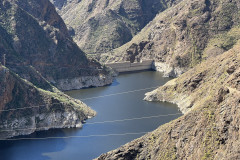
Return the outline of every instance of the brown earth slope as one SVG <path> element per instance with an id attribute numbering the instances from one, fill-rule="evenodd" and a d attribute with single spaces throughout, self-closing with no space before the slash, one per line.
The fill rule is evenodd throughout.
<path id="1" fill-rule="evenodd" d="M 239 130 L 240 114 L 240 40 L 233 48 L 226 52 L 213 58 L 213 57 L 198 65 L 179 77 L 169 82 L 165 85 L 152 92 L 146 94 L 145 100 L 156 101 L 165 101 L 177 103 L 182 111 L 184 111 L 185 115 L 169 123 L 159 127 L 158 129 L 111 152 L 102 155 L 97 159 L 124 159 L 128 160 L 133 159 L 159 159 L 163 160 L 170 159 L 224 159 L 235 160 L 240 158 L 240 140 L 239 142 L 240 134 Z"/>

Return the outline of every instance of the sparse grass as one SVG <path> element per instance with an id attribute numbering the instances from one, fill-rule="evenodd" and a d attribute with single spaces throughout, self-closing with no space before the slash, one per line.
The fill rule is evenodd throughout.
<path id="1" fill-rule="evenodd" d="M 217 47 L 222 49 L 226 51 L 227 51 L 233 47 L 237 42 L 240 38 L 240 26 L 235 26 L 230 30 L 221 34 L 219 34 L 210 39 L 208 44 L 204 51 L 203 52 L 203 57 L 205 58 L 209 56 L 208 50 L 213 49 L 211 48 Z"/>

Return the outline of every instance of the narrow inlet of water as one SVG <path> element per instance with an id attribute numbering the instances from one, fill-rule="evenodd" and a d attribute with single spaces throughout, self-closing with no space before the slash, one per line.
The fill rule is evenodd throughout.
<path id="1" fill-rule="evenodd" d="M 91 119 L 87 120 L 82 129 L 61 129 L 38 132 L 26 137 L 35 137 L 78 136 L 85 136 L 87 137 L 60 139 L 36 140 L 6 141 L 0 141 L 0 151 L 1 159 L 6 160 L 89 160 L 97 157 L 101 154 L 119 147 L 124 144 L 142 136 L 146 132 L 152 131 L 161 125 L 175 119 L 181 115 L 176 105 L 168 103 L 152 102 L 143 101 L 144 94 L 152 90 L 151 88 L 163 85 L 171 79 L 167 78 L 163 78 L 160 72 L 146 71 L 127 74 L 121 74 L 112 85 L 104 87 L 84 89 L 71 91 L 65 93 L 76 99 L 80 99 L 97 112 L 97 116 Z M 103 123 L 95 123 L 98 122 L 102 122 L 105 121 L 115 121 L 115 122 Z M 105 136 L 88 136 L 90 135 L 107 135 Z M 151 118 L 140 118 L 142 117 L 153 117 Z M 160 115 L 168 115 L 170 116 L 158 116 Z M 114 120 L 123 120 L 125 121 L 116 121 Z M 124 120 L 125 119 L 134 119 L 132 120 Z M 118 135 L 110 135 L 112 134 L 120 134 Z M 129 133 L 136 133 L 134 134 L 127 134 Z M 177 115 L 171 115 L 172 114 L 179 114 Z"/>

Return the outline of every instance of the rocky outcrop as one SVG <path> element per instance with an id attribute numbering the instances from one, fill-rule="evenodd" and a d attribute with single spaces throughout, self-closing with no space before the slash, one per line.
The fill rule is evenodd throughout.
<path id="1" fill-rule="evenodd" d="M 104 67 L 96 61 L 88 59 L 86 56 L 73 41 L 69 34 L 66 26 L 61 18 L 57 13 L 54 6 L 47 0 L 14 0 L 10 1 L 4 0 L 0 4 L 1 21 L 0 24 L 0 57 L 2 57 L 5 53 L 7 61 L 6 66 L 24 78 L 30 81 L 39 87 L 44 87 L 42 77 L 58 87 L 57 84 L 66 79 L 72 80 L 73 79 L 82 79 L 82 77 L 99 76 L 111 77 L 111 70 Z M 98 84 L 107 85 L 112 80 L 106 81 L 100 78 Z M 71 85 L 73 90 L 80 87 L 78 87 Z"/>
<path id="2" fill-rule="evenodd" d="M 177 77 L 185 72 L 185 70 L 183 68 L 171 66 L 172 65 L 161 62 L 154 62 L 153 67 L 154 70 L 164 73 L 163 76 L 166 77 Z"/>
<path id="3" fill-rule="evenodd" d="M 14 136 L 30 134 L 36 131 L 52 129 L 53 128 L 59 128 L 82 127 L 82 121 L 95 115 L 95 112 L 85 105 L 85 104 L 78 100 L 71 98 L 53 87 L 54 92 L 46 91 L 38 88 L 26 80 L 21 78 L 7 68 L 0 66 L 0 138 L 2 139 L 9 138 Z"/>
<path id="4" fill-rule="evenodd" d="M 240 21 L 239 16 L 240 5 L 238 0 L 227 1 L 203 0 L 184 0 L 160 13 L 145 27 L 128 43 L 114 50 L 114 51 L 103 54 L 97 58 L 103 62 L 130 61 L 138 61 L 146 59 L 151 59 L 158 63 L 163 64 L 169 67 L 164 67 L 165 75 L 173 76 L 177 76 L 180 74 L 172 74 L 168 69 L 173 68 L 184 72 L 200 63 L 207 58 L 219 55 L 232 48 L 240 38 L 239 33 L 240 30 L 238 25 Z M 136 52 L 129 52 L 133 47 L 138 48 L 142 47 L 142 42 L 148 42 L 148 44 Z"/>
<path id="5" fill-rule="evenodd" d="M 240 40 L 234 47 L 221 55 L 210 58 L 185 73 L 184 74 L 152 92 L 147 93 L 145 100 L 156 101 L 166 101 L 176 103 L 185 114 L 185 115 L 169 123 L 159 127 L 158 129 L 115 150 L 97 157 L 99 160 L 116 159 L 162 159 L 160 160 L 170 159 L 239 159 L 239 124 L 240 118 L 239 114 L 240 96 L 239 78 L 240 72 Z"/>
<path id="6" fill-rule="evenodd" d="M 68 26 L 70 32 L 74 39 L 83 51 L 90 54 L 93 53 L 104 53 L 119 47 L 132 39 L 132 37 L 142 29 L 147 23 L 153 19 L 158 12 L 160 12 L 177 3 L 182 0 L 136 0 L 132 1 L 126 0 L 83 0 L 79 1 L 65 0 L 50 0 L 56 7 L 60 15 L 61 15 Z"/>
<path id="7" fill-rule="evenodd" d="M 105 86 L 107 84 L 111 84 L 113 80 L 113 79 L 112 75 L 107 76 L 105 75 L 101 75 L 97 76 L 88 76 L 80 77 L 72 79 L 63 79 L 57 82 L 56 87 L 57 85 L 59 89 L 64 90 L 71 90 L 72 88 L 77 89 L 85 88 L 90 87 L 96 87 Z"/>

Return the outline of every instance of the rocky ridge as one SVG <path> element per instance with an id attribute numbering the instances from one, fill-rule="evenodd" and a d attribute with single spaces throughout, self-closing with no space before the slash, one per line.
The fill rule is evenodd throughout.
<path id="1" fill-rule="evenodd" d="M 81 127 L 82 121 L 95 115 L 95 112 L 81 102 L 71 98 L 57 89 L 66 90 L 78 89 L 83 87 L 100 86 L 106 85 L 111 83 L 113 79 L 113 73 L 111 69 L 103 66 L 95 60 L 87 58 L 85 54 L 73 41 L 69 34 L 66 26 L 62 19 L 57 13 L 54 6 L 47 0 L 4 0 L 0 2 L 0 57 L 2 58 L 4 54 L 6 55 L 6 62 L 5 66 L 0 65 L 0 139 L 10 138 L 14 136 L 30 134 L 36 131 L 54 128 L 58 128 Z"/>
<path id="2" fill-rule="evenodd" d="M 60 89 L 65 89 L 60 85 L 63 81 L 67 84 L 70 83 L 68 89 L 75 89 L 79 88 L 79 83 L 73 84 L 77 78 L 83 87 L 88 87 L 98 85 L 106 85 L 111 83 L 113 79 L 110 69 L 104 67 L 96 61 L 88 59 L 86 56 L 73 41 L 69 34 L 66 26 L 61 18 L 57 13 L 54 6 L 47 0 L 18 0 L 7 1 L 5 0 L 0 3 L 1 22 L 0 23 L 0 38 L 1 42 L 0 49 L 0 56 L 2 57 L 5 52 L 7 61 L 6 66 L 24 78 L 35 84 L 33 85 L 44 87 L 41 83 L 45 81 L 40 79 L 39 74 L 54 85 Z M 84 82 L 84 77 L 88 77 Z M 92 81 L 87 81 L 89 78 Z"/>
<path id="3" fill-rule="evenodd" d="M 182 0 L 118 0 L 83 0 L 79 1 L 75 0 L 50 0 L 56 7 L 59 13 L 62 17 L 69 28 L 69 33 L 73 36 L 75 41 L 81 49 L 85 52 L 90 54 L 95 53 L 104 53 L 110 51 L 115 48 L 117 48 L 131 40 L 133 36 L 137 34 L 142 28 L 154 18 L 156 14 L 163 11 L 169 7 L 174 5 Z"/>
<path id="4" fill-rule="evenodd" d="M 220 55 L 208 59 L 182 75 L 154 91 L 146 94 L 145 100 L 154 101 L 166 101 L 176 103 L 185 114 L 185 115 L 171 122 L 160 127 L 154 131 L 119 148 L 106 154 L 102 154 L 98 159 L 171 159 L 240 159 L 239 148 L 239 124 L 240 118 L 239 114 L 240 98 L 240 87 L 239 83 L 240 67 L 240 41 L 238 41 L 234 47 L 228 51 Z"/>

